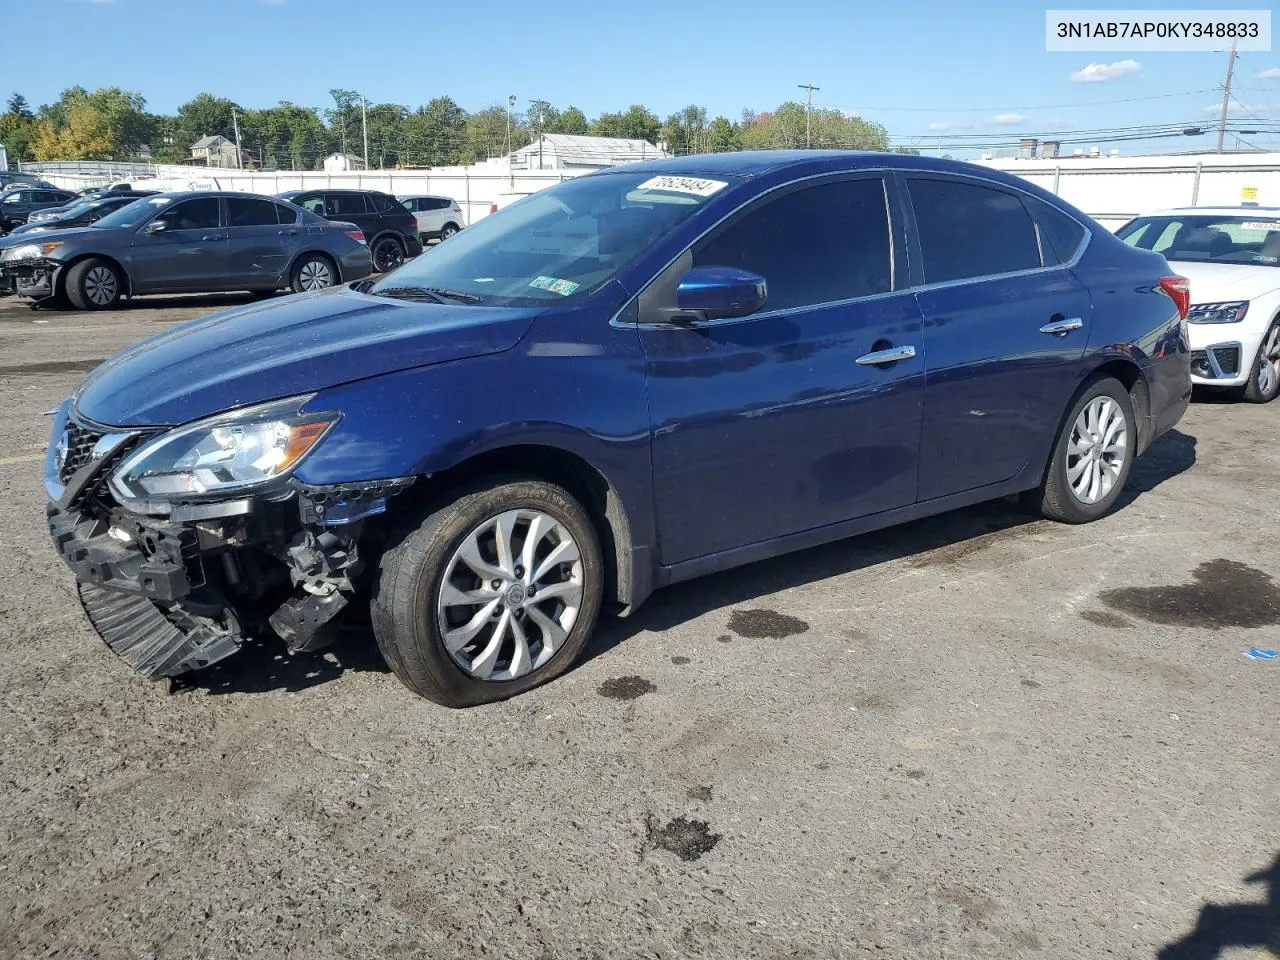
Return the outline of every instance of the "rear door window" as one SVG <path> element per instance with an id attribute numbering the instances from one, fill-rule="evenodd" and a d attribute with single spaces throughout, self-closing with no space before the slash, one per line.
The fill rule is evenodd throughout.
<path id="1" fill-rule="evenodd" d="M 296 223 L 298 218 L 298 210 L 292 207 L 279 203 L 274 204 L 276 210 L 277 222 L 281 225 L 291 225 Z"/>
<path id="2" fill-rule="evenodd" d="M 395 204 L 387 196 L 380 194 L 372 194 L 368 197 L 371 200 L 376 211 L 380 213 L 385 213 L 392 212 L 395 208 Z"/>
<path id="3" fill-rule="evenodd" d="M 729 266 L 748 270 L 766 278 L 768 311 L 816 305 L 889 292 L 892 288 L 891 243 L 884 182 L 878 177 L 828 182 L 792 190 L 762 201 L 698 247 L 693 254 L 693 266 Z"/>
<path id="4" fill-rule="evenodd" d="M 911 177 L 908 183 L 923 259 L 924 279 L 927 284 L 971 279 L 1037 268 L 1042 264 L 1035 225 L 1020 198 L 1011 192 L 966 181 Z"/>
<path id="5" fill-rule="evenodd" d="M 339 218 L 353 216 L 361 216 L 369 213 L 366 194 L 331 193 L 326 196 L 329 217 Z"/>

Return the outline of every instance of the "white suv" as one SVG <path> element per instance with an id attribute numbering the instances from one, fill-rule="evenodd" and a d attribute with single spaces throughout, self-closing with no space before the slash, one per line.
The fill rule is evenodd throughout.
<path id="1" fill-rule="evenodd" d="M 445 240 L 461 230 L 464 225 L 463 212 L 456 201 L 448 197 L 428 195 L 398 197 L 399 201 L 416 217 L 419 234 L 424 243 L 428 240 Z"/>
<path id="2" fill-rule="evenodd" d="M 1192 304 L 1187 318 L 1191 352 L 1191 371 L 1193 383 L 1235 389 L 1248 401 L 1265 404 L 1280 394 L 1280 208 L 1240 206 L 1173 209 L 1141 216 L 1122 227 L 1116 234 L 1128 244 L 1163 254 L 1176 271 L 1189 279 Z"/>

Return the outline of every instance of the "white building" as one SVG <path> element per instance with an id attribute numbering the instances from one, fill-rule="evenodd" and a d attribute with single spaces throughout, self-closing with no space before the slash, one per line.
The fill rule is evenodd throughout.
<path id="1" fill-rule="evenodd" d="M 646 140 L 586 136 L 548 133 L 510 154 L 513 170 L 584 170 L 597 169 L 666 157 L 666 151 Z"/>
<path id="2" fill-rule="evenodd" d="M 322 162 L 323 170 L 328 173 L 354 171 L 363 171 L 367 169 L 367 165 L 362 158 L 350 153 L 336 152 L 325 157 Z"/>

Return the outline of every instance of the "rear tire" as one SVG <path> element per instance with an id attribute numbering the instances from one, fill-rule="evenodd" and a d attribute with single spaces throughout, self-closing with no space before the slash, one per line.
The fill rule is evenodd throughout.
<path id="1" fill-rule="evenodd" d="M 1244 400 L 1253 403 L 1270 403 L 1280 392 L 1280 319 L 1276 319 L 1270 326 L 1263 337 L 1251 368 L 1251 377 L 1242 394 Z"/>
<path id="2" fill-rule="evenodd" d="M 109 261 L 99 258 L 89 258 L 73 265 L 68 271 L 65 283 L 65 293 L 72 306 L 79 310 L 102 310 L 114 308 L 120 301 L 122 294 L 122 282 L 119 272 Z"/>
<path id="3" fill-rule="evenodd" d="M 1077 524 L 1097 520 L 1109 513 L 1121 495 L 1136 456 L 1138 437 L 1132 399 L 1123 384 L 1111 377 L 1099 376 L 1087 382 L 1077 395 L 1065 418 L 1040 487 L 1024 496 L 1024 502 L 1045 517 L 1059 522 Z"/>
<path id="4" fill-rule="evenodd" d="M 336 285 L 337 280 L 337 272 L 333 263 L 320 254 L 308 254 L 300 259 L 295 265 L 292 273 L 290 286 L 293 292 L 299 293 L 323 289 Z"/>
<path id="5" fill-rule="evenodd" d="M 448 239 L 458 233 L 460 229 L 456 224 L 448 223 L 442 228 L 440 238 L 441 242 Z"/>
<path id="6" fill-rule="evenodd" d="M 384 236 L 375 241 L 371 251 L 374 267 L 378 272 L 383 273 L 390 272 L 405 262 L 406 252 L 404 244 L 393 236 Z"/>
<path id="7" fill-rule="evenodd" d="M 599 538 L 586 512 L 564 488 L 532 478 L 502 477 L 482 480 L 462 488 L 429 512 L 406 518 L 380 560 L 371 607 L 372 624 L 380 650 L 400 681 L 420 696 L 449 707 L 464 707 L 507 699 L 559 676 L 575 662 L 594 628 L 600 609 L 604 576 Z"/>

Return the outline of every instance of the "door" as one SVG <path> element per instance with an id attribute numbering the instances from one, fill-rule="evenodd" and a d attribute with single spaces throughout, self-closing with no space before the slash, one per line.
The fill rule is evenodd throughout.
<path id="1" fill-rule="evenodd" d="M 132 270 L 137 292 L 228 289 L 226 231 L 221 227 L 220 199 L 216 196 L 202 196 L 179 201 L 165 208 L 135 233 L 131 250 Z"/>
<path id="2" fill-rule="evenodd" d="M 1012 480 L 1029 467 L 1038 471 L 1075 387 L 1092 317 L 1090 292 L 1061 261 L 1073 258 L 1057 256 L 1027 206 L 1040 203 L 1011 190 L 980 180 L 913 175 L 906 179 L 916 226 L 913 241 L 925 285 L 917 294 L 925 325 L 924 340 L 928 367 L 920 458 L 920 500 L 927 500 Z M 1085 229 L 1076 223 L 1078 246 Z"/>
<path id="3" fill-rule="evenodd" d="M 921 317 L 903 276 L 895 276 L 894 264 L 903 262 L 900 225 L 890 215 L 885 181 L 877 175 L 801 182 L 770 193 L 709 234 L 662 274 L 639 299 L 638 330 L 647 359 L 655 494 L 662 563 L 670 564 L 909 504 L 915 501 L 923 380 Z M 765 311 L 747 317 L 716 321 L 662 322 L 673 313 L 675 285 L 690 267 L 715 265 L 747 269 L 767 279 Z M 901 359 L 874 364 L 874 353 L 900 349 Z"/>
<path id="4" fill-rule="evenodd" d="M 255 288 L 284 282 L 284 276 L 294 255 L 300 248 L 296 211 L 267 199 L 248 197 L 226 197 L 227 273 L 230 283 Z"/>

